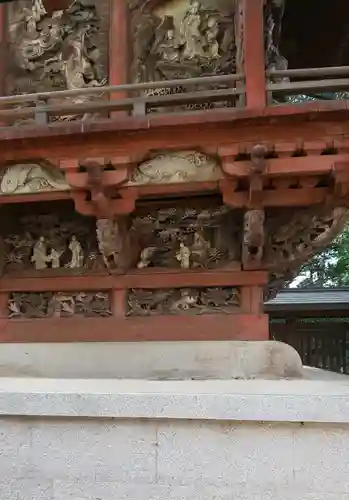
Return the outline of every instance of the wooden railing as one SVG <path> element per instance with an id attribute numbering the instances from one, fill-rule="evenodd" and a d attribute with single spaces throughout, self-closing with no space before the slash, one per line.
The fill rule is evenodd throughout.
<path id="1" fill-rule="evenodd" d="M 241 106 L 244 100 L 244 75 L 240 74 L 225 75 L 155 82 L 120 85 L 116 86 L 94 87 L 77 90 L 68 90 L 0 97 L 0 122 L 7 125 L 22 120 L 34 120 L 37 125 L 47 125 L 53 118 L 68 117 L 90 114 L 102 114 L 123 111 L 135 116 L 144 116 L 161 108 L 198 105 L 206 103 L 211 104 L 230 101 Z M 159 90 L 166 89 L 166 95 L 159 95 L 147 96 L 146 92 Z M 118 93 L 125 94 L 129 97 L 116 99 Z M 171 89 L 182 88 L 180 93 L 171 93 Z M 221 89 L 208 89 L 213 86 L 225 86 Z M 201 88 L 207 86 L 207 90 Z M 236 85 L 237 81 L 242 83 Z"/>
<path id="2" fill-rule="evenodd" d="M 73 90 L 56 91 L 0 97 L 0 127 L 23 123 L 46 125 L 56 120 L 78 118 L 100 115 L 105 117 L 117 112 L 124 112 L 128 115 L 136 117 L 146 116 L 160 110 L 166 113 L 188 113 L 200 105 L 211 105 L 215 108 L 227 106 L 240 107 L 245 106 L 246 98 L 245 76 L 241 74 L 229 74 L 231 75 L 210 76 L 195 78 L 100 87 L 95 87 Z M 323 94 L 349 91 L 349 66 L 283 70 L 269 70 L 265 72 L 267 100 L 269 106 L 287 97 L 301 95 L 313 95 L 317 93 L 320 98 Z M 152 91 L 159 91 L 157 95 L 147 95 Z M 175 92 L 179 87 L 181 92 Z M 161 89 L 166 89 L 162 94 Z"/>
<path id="3" fill-rule="evenodd" d="M 307 69 L 274 70 L 266 72 L 267 82 L 266 88 L 268 95 L 268 101 L 270 105 L 273 99 L 279 97 L 302 95 L 310 95 L 314 94 L 342 92 L 349 91 L 349 66 L 342 66 L 338 67 L 315 68 Z"/>

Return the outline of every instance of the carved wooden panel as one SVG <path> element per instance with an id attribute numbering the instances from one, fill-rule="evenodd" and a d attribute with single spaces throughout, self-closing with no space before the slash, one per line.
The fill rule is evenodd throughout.
<path id="1" fill-rule="evenodd" d="M 132 316 L 167 315 L 172 314 L 176 315 L 181 314 L 197 315 L 204 314 L 226 314 L 239 312 L 240 308 L 240 292 L 238 288 L 230 287 L 220 288 L 216 287 L 210 288 L 191 288 L 150 290 L 144 289 L 130 290 L 128 297 L 128 308 L 127 315 Z"/>
<path id="2" fill-rule="evenodd" d="M 157 8 L 151 8 L 151 4 L 138 1 L 128 0 L 133 38 L 133 59 L 131 73 L 133 81 L 161 81 L 185 78 L 191 78 L 208 75 L 230 74 L 236 72 L 236 61 L 235 10 L 233 2 L 223 3 L 216 0 L 207 1 L 195 0 L 179 0 L 168 2 L 164 2 Z M 163 95 L 180 93 L 186 90 L 179 86 L 175 88 L 162 88 L 145 92 L 148 95 Z M 187 109 L 208 108 L 216 105 L 210 103 L 183 106 Z M 193 90 L 207 90 L 208 86 L 197 86 Z"/>
<path id="3" fill-rule="evenodd" d="M 141 250 L 137 265 L 139 269 L 155 267 L 194 269 L 218 267 L 241 260 L 242 213 L 238 210 L 234 211 L 225 206 L 218 206 L 204 209 L 196 208 L 164 208 L 145 215 L 136 216 L 133 220 L 133 230 L 138 233 L 141 244 Z"/>
<path id="4" fill-rule="evenodd" d="M 7 8 L 8 30 L 7 36 L 9 53 L 6 83 L 6 93 L 11 94 L 33 93 L 45 91 L 67 89 L 73 90 L 93 86 L 103 86 L 107 81 L 108 68 L 107 64 L 109 13 L 109 0 L 88 1 L 82 0 L 73 1 L 68 9 L 55 11 L 51 14 L 48 14 L 41 0 L 21 0 L 10 4 Z M 70 102 L 82 103 L 86 97 L 70 98 Z M 58 103 L 51 99 L 50 103 Z"/>
<path id="5" fill-rule="evenodd" d="M 164 152 L 152 155 L 149 159 L 139 164 L 133 172 L 130 184 L 161 184 L 185 182 L 218 180 L 223 177 L 219 165 L 218 160 L 203 153 L 196 151 L 178 151 L 176 152 Z"/>
<path id="6" fill-rule="evenodd" d="M 0 226 L 1 243 L 3 256 L 2 261 L 4 273 L 28 274 L 39 274 L 43 276 L 62 273 L 73 275 L 105 269 L 103 258 L 99 251 L 96 236 L 96 224 L 93 218 L 84 217 L 74 211 L 72 202 L 49 202 L 8 205 L 2 207 L 3 216 Z M 15 219 L 17 224 L 12 224 Z"/>
<path id="7" fill-rule="evenodd" d="M 100 291 L 94 292 L 82 292 L 68 293 L 62 292 L 54 293 L 50 292 L 38 293 L 25 293 L 17 292 L 10 295 L 8 303 L 9 319 L 41 318 L 58 317 L 74 317 L 78 316 L 85 317 L 107 317 L 111 315 L 110 297 L 108 293 Z"/>
<path id="8" fill-rule="evenodd" d="M 65 191 L 70 190 L 70 186 L 66 181 L 64 175 L 60 170 L 53 168 L 49 165 L 45 165 L 38 162 L 28 162 L 30 163 L 13 164 L 8 166 L 1 171 L 0 176 L 0 196 L 24 194 L 31 194 L 52 191 Z"/>

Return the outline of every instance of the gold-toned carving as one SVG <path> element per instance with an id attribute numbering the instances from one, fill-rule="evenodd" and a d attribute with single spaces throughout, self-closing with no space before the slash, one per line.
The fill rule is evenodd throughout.
<path id="1" fill-rule="evenodd" d="M 166 153 L 160 153 L 155 155 L 148 160 L 140 164 L 133 173 L 130 184 L 148 184 L 177 183 L 181 182 L 204 181 L 216 180 L 222 177 L 222 174 L 218 162 L 214 159 L 203 153 L 195 151 L 182 151 L 184 152 Z"/>
<path id="2" fill-rule="evenodd" d="M 39 164 L 31 163 L 25 163 L 23 164 L 16 164 L 8 166 L 0 175 L 0 195 L 31 194 L 38 192 L 57 191 L 65 191 L 70 189 L 70 187 L 66 181 L 62 172 L 57 169 L 50 168 Z"/>
<path id="3" fill-rule="evenodd" d="M 241 257 L 242 214 L 238 211 L 234 211 L 225 206 L 220 206 L 205 209 L 185 208 L 177 208 L 161 209 L 143 216 L 136 216 L 133 220 L 133 229 L 140 235 L 143 246 L 140 251 L 137 268 L 157 267 L 178 268 L 212 268 L 226 265 L 230 263 L 239 261 Z"/>
<path id="4" fill-rule="evenodd" d="M 70 317 L 78 316 L 87 317 L 106 317 L 111 315 L 110 302 L 109 294 L 104 292 L 82 292 L 66 293 L 62 292 L 54 293 L 50 292 L 36 293 L 25 293 L 17 292 L 10 295 L 8 306 L 9 317 L 13 319 L 35 318 Z"/>
<path id="5" fill-rule="evenodd" d="M 17 94 L 66 89 L 74 90 L 92 86 L 101 86 L 106 83 L 105 72 L 102 64 L 100 51 L 101 39 L 100 28 L 101 20 L 98 13 L 98 3 L 82 0 L 73 0 L 68 10 L 55 10 L 52 14 L 48 14 L 41 0 L 23 0 L 9 4 L 8 10 L 9 14 L 8 19 L 9 28 L 8 37 L 12 60 L 8 92 Z M 91 95 L 87 97 L 69 98 L 69 102 L 80 103 L 91 99 Z M 50 104 L 58 101 L 51 100 Z"/>
<path id="6" fill-rule="evenodd" d="M 134 289 L 129 292 L 128 301 L 128 316 L 135 316 L 166 315 L 191 314 L 198 315 L 203 314 L 226 313 L 226 314 L 238 312 L 240 307 L 240 293 L 238 288 L 227 287 L 223 288 L 215 287 L 209 288 L 193 288 L 152 290 L 142 289 L 138 290 Z"/>

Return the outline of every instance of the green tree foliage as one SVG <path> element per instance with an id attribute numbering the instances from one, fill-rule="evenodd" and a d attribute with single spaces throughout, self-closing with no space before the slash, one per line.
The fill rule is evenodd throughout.
<path id="1" fill-rule="evenodd" d="M 322 287 L 345 286 L 349 286 L 349 224 L 343 231 L 326 250 L 314 256 L 312 260 L 302 266 L 300 273 L 296 281 L 296 286 L 303 287 Z"/>

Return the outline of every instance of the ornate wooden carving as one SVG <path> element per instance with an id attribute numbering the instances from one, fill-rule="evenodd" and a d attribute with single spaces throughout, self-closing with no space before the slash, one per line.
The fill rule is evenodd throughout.
<path id="1" fill-rule="evenodd" d="M 152 8 L 151 3 L 142 4 L 133 0 L 128 0 L 131 16 L 131 28 L 134 35 L 132 75 L 134 81 L 162 81 L 180 78 L 190 78 L 207 75 L 236 73 L 235 11 L 233 6 L 223 12 L 220 8 L 208 7 L 202 2 L 198 0 L 190 0 L 181 4 L 179 8 L 167 9 L 164 14 L 160 9 Z M 147 92 L 147 95 L 163 95 L 182 92 L 185 90 L 179 86 L 175 89 L 163 88 Z M 212 107 L 211 103 L 203 103 L 200 107 Z M 195 109 L 199 105 L 192 105 L 190 109 Z"/>
<path id="2" fill-rule="evenodd" d="M 49 292 L 41 293 L 21 293 L 19 292 L 11 294 L 8 302 L 9 318 L 12 319 L 62 317 L 74 317 L 78 316 L 87 317 L 107 317 L 111 315 L 111 301 L 108 293 L 100 292 L 83 292 L 67 293 L 63 292 L 53 293 Z"/>
<path id="3" fill-rule="evenodd" d="M 131 178 L 130 184 L 134 185 L 151 184 L 161 184 L 187 182 L 198 182 L 216 180 L 223 177 L 217 160 L 199 151 L 179 151 L 177 152 L 163 152 L 152 155 L 149 159 L 139 164 L 134 171 Z"/>
<path id="4" fill-rule="evenodd" d="M 44 275 L 55 273 L 76 274 L 88 269 L 92 271 L 104 269 L 104 265 L 102 257 L 98 250 L 95 231 L 95 223 L 94 219 L 81 216 L 73 211 L 71 205 L 63 201 L 58 204 L 52 205 L 51 212 L 47 213 L 47 208 L 37 211 L 30 212 L 30 206 L 26 205 L 28 213 L 18 207 L 6 208 L 0 230 L 4 246 L 4 271 L 20 273 L 27 272 L 35 272 Z M 10 221 L 16 218 L 16 228 Z"/>
<path id="5" fill-rule="evenodd" d="M 241 237 L 242 215 L 240 211 L 233 211 L 223 206 L 214 206 L 206 209 L 194 208 L 165 208 L 140 216 L 136 215 L 133 221 L 133 227 L 139 236 L 141 247 L 137 267 L 141 269 L 151 267 L 160 267 L 189 269 L 190 268 L 208 268 L 224 266 L 232 262 L 238 262 L 241 258 Z"/>
<path id="6" fill-rule="evenodd" d="M 101 20 L 99 13 L 98 2 L 79 0 L 70 3 L 70 7 L 66 9 L 47 12 L 42 0 L 24 0 L 9 4 L 8 11 L 8 18 L 9 30 L 8 34 L 9 46 L 11 52 L 8 85 L 8 93 L 12 94 L 33 93 L 43 91 L 66 89 L 74 90 L 92 86 L 103 86 L 106 82 L 106 74 L 101 55 L 102 36 L 100 32 Z M 69 102 L 82 103 L 86 100 L 90 101 L 91 96 L 69 98 Z"/>
<path id="7" fill-rule="evenodd" d="M 238 288 L 194 288 L 151 290 L 131 290 L 128 297 L 128 316 L 135 316 L 164 315 L 172 314 L 176 315 L 183 314 L 197 314 L 233 313 L 239 312 L 240 308 L 240 293 Z"/>
<path id="8" fill-rule="evenodd" d="M 7 166 L 0 174 L 0 196 L 9 195 L 28 194 L 32 194 L 53 191 L 65 191 L 70 190 L 70 186 L 65 179 L 64 174 L 58 169 L 54 168 L 46 162 L 27 162 L 29 163 L 14 164 Z"/>
<path id="9" fill-rule="evenodd" d="M 244 216 L 244 228 L 243 241 L 242 260 L 243 268 L 244 270 L 262 268 L 262 261 L 264 253 L 265 236 L 264 231 L 264 227 L 265 215 L 264 210 L 248 210 Z"/>

